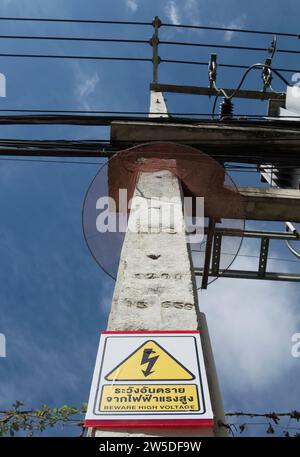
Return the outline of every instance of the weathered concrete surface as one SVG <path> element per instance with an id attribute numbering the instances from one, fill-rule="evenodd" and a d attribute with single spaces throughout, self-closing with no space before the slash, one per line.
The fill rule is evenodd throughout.
<path id="1" fill-rule="evenodd" d="M 168 117 L 168 113 L 167 108 L 164 97 L 162 93 L 158 92 L 151 91 L 150 94 L 150 112 L 149 117 Z"/>
<path id="2" fill-rule="evenodd" d="M 116 285 L 108 327 L 111 330 L 132 330 L 197 329 L 196 300 L 192 268 L 186 243 L 186 239 L 182 208 L 181 190 L 177 177 L 167 170 L 153 173 L 141 173 L 133 200 L 129 223 L 131 230 L 127 232 L 122 251 Z M 160 218 L 161 212 L 168 215 L 172 207 L 175 215 L 170 222 L 168 217 Z M 170 199 L 177 197 L 176 203 L 168 203 Z"/>

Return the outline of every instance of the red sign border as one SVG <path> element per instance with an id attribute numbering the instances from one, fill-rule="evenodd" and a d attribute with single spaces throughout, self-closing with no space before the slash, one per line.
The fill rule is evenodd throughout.
<path id="1" fill-rule="evenodd" d="M 95 428 L 128 428 L 150 428 L 160 427 L 158 428 L 167 427 L 207 427 L 212 428 L 214 425 L 214 419 L 188 419 L 184 420 L 180 419 L 167 419 L 163 420 L 159 419 L 155 420 L 139 420 L 133 419 L 131 420 L 85 420 L 84 424 L 86 428 L 90 427 Z"/>

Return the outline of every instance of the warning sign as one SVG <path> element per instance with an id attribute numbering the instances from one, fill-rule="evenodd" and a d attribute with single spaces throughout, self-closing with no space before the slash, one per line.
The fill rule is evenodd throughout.
<path id="1" fill-rule="evenodd" d="M 196 385 L 175 385 L 169 384 L 163 385 L 159 384 L 157 385 L 135 385 L 131 386 L 127 385 L 105 385 L 102 390 L 102 394 L 100 402 L 100 411 L 178 411 L 198 411 L 199 407 L 198 394 Z"/>
<path id="2" fill-rule="evenodd" d="M 131 419 L 134 427 L 139 420 L 139 426 L 192 425 L 202 425 L 212 427 L 213 419 L 199 333 L 191 331 L 178 331 L 176 332 L 102 332 L 90 395 L 85 425 L 95 427 L 130 427 Z"/>
<path id="3" fill-rule="evenodd" d="M 149 340 L 138 348 L 123 361 L 111 372 L 104 378 L 109 381 L 118 380 L 126 381 L 145 380 L 191 380 L 195 378 L 195 376 L 161 346 L 153 340 Z"/>

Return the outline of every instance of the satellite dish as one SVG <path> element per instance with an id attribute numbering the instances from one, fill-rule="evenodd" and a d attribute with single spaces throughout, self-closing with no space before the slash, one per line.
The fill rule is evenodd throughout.
<path id="1" fill-rule="evenodd" d="M 116 280 L 122 247 L 126 231 L 130 209 L 130 201 L 134 193 L 139 173 L 166 170 L 172 171 L 180 181 L 184 197 L 189 198 L 192 203 L 186 216 L 187 237 L 194 266 L 202 275 L 197 281 L 197 287 L 205 288 L 231 266 L 239 251 L 242 243 L 245 222 L 243 201 L 233 181 L 226 173 L 223 166 L 215 160 L 197 149 L 184 145 L 166 142 L 141 144 L 140 145 L 118 152 L 101 167 L 89 187 L 84 200 L 82 219 L 85 239 L 91 253 L 103 271 Z M 198 204 L 197 198 L 204 199 L 204 211 L 200 219 L 195 211 Z M 199 228 L 195 222 L 202 224 L 203 234 L 200 240 L 198 229 L 196 235 L 190 230 L 190 226 Z M 120 198 L 120 190 L 125 191 Z"/>

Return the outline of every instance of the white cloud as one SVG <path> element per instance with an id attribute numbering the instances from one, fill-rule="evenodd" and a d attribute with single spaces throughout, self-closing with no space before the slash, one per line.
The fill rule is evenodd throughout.
<path id="1" fill-rule="evenodd" d="M 75 73 L 75 89 L 76 97 L 79 103 L 83 108 L 88 110 L 91 109 L 90 102 L 90 97 L 94 94 L 98 84 L 100 80 L 98 72 L 92 71 L 92 72 L 84 70 L 77 64 L 77 69 Z"/>
<path id="2" fill-rule="evenodd" d="M 241 392 L 252 390 L 258 394 L 277 381 L 283 382 L 293 368 L 295 363 L 291 355 L 291 335 L 297 331 L 300 324 L 295 305 L 296 299 L 289 284 L 278 283 L 263 281 L 218 279 L 215 283 L 208 287 L 208 291 L 200 294 L 200 308 L 206 312 L 218 370 L 221 378 L 221 384 L 225 386 L 226 392 L 236 393 L 236 398 L 241 398 Z M 247 262 L 242 266 L 247 269 Z"/>
<path id="3" fill-rule="evenodd" d="M 128 9 L 134 13 L 136 12 L 138 8 L 138 4 L 137 0 L 127 0 L 126 3 Z"/>
<path id="4" fill-rule="evenodd" d="M 196 0 L 185 0 L 184 2 L 180 2 L 175 0 L 169 0 L 166 4 L 164 10 L 166 16 L 171 23 L 175 25 L 184 23 L 188 23 L 194 25 L 198 25 L 200 22 L 200 15 L 199 10 L 200 6 L 200 2 Z M 182 32 L 181 28 L 175 28 L 176 32 Z"/>
<path id="5" fill-rule="evenodd" d="M 171 22 L 173 24 L 179 24 L 180 22 L 179 10 L 177 5 L 175 1 L 171 0 L 165 5 L 165 13 L 168 18 Z"/>
<path id="6" fill-rule="evenodd" d="M 97 73 L 95 73 L 78 85 L 78 89 L 79 97 L 82 98 L 87 97 L 93 93 L 99 81 L 99 77 Z"/>
<path id="7" fill-rule="evenodd" d="M 194 25 L 199 25 L 200 21 L 199 4 L 201 3 L 197 0 L 185 0 L 184 4 L 184 8 L 185 14 L 189 21 Z"/>
<path id="8" fill-rule="evenodd" d="M 244 13 L 232 21 L 227 25 L 224 25 L 224 27 L 235 29 L 240 29 L 244 27 L 246 20 L 247 17 L 245 13 Z M 224 35 L 224 39 L 228 42 L 231 41 L 234 36 L 236 32 L 230 31 L 226 31 Z"/>

